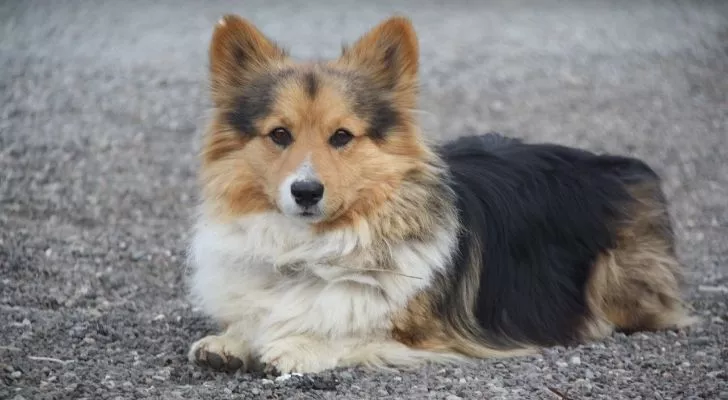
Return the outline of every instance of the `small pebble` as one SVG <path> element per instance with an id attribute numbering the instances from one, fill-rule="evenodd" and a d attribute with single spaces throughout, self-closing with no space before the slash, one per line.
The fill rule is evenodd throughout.
<path id="1" fill-rule="evenodd" d="M 707 373 L 706 375 L 707 377 L 712 379 L 717 377 L 723 372 L 720 370 L 716 371 L 712 371 Z"/>
<path id="2" fill-rule="evenodd" d="M 696 345 L 706 345 L 711 343 L 711 339 L 709 337 L 705 336 L 700 336 L 702 337 L 698 337 L 691 340 L 691 344 Z"/>
<path id="3" fill-rule="evenodd" d="M 462 400 L 462 398 L 456 395 L 448 395 L 446 398 L 446 400 Z"/>
<path id="4" fill-rule="evenodd" d="M 570 358 L 570 363 L 575 365 L 579 365 L 581 364 L 581 360 L 579 356 L 574 356 Z"/>

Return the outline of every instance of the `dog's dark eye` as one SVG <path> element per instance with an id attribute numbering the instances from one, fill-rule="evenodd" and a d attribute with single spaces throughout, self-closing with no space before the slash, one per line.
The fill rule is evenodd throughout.
<path id="1" fill-rule="evenodd" d="M 278 127 L 271 131 L 268 136 L 275 144 L 283 148 L 287 147 L 293 142 L 293 138 L 290 132 L 284 128 Z"/>
<path id="2" fill-rule="evenodd" d="M 329 144 L 336 148 L 340 148 L 344 146 L 350 142 L 354 137 L 350 132 L 344 129 L 338 129 L 329 139 Z"/>

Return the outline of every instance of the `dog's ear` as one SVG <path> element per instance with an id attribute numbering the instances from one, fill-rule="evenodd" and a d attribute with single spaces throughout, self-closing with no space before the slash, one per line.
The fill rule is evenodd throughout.
<path id="1" fill-rule="evenodd" d="M 357 40 L 352 47 L 344 49 L 340 61 L 347 64 L 353 64 L 360 68 L 365 68 L 369 70 L 376 83 L 384 89 L 389 89 L 397 91 L 410 89 L 417 84 L 419 60 L 419 50 L 418 41 L 415 30 L 409 19 L 399 16 L 395 16 L 383 21 Z"/>
<path id="2" fill-rule="evenodd" d="M 216 103 L 223 101 L 231 91 L 244 85 L 257 73 L 286 58 L 286 53 L 252 24 L 243 18 L 233 15 L 226 15 L 218 23 L 214 30 L 209 49 L 209 62 L 212 96 Z"/>

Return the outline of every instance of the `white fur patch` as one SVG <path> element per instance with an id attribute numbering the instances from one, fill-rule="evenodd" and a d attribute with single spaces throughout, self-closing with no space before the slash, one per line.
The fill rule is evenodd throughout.
<path id="1" fill-rule="evenodd" d="M 193 271 L 191 279 L 191 293 L 195 303 L 209 316 L 234 326 L 250 346 L 253 353 L 279 360 L 280 367 L 290 367 L 291 372 L 307 372 L 338 365 L 364 355 L 355 351 L 365 345 L 388 342 L 392 313 L 404 307 L 414 294 L 430 284 L 434 272 L 446 266 L 454 246 L 454 235 L 443 229 L 431 243 L 393 245 L 390 251 L 399 268 L 398 272 L 362 270 L 370 244 L 369 230 L 362 226 L 315 235 L 307 223 L 276 213 L 265 213 L 246 217 L 234 224 L 213 224 L 201 217 L 192 241 L 189 258 Z M 391 361 L 409 359 L 403 352 L 405 348 L 392 343 L 398 350 Z M 387 360 L 386 353 L 366 355 L 378 360 Z M 313 351 L 320 348 L 333 349 L 325 352 Z"/>
<path id="2" fill-rule="evenodd" d="M 297 203 L 291 191 L 291 187 L 294 182 L 307 181 L 315 181 L 319 179 L 314 168 L 309 153 L 292 174 L 282 181 L 278 189 L 278 206 L 284 214 L 292 218 L 298 218 L 310 222 L 314 222 L 320 219 L 322 211 L 321 206 L 326 199 L 322 199 L 321 202 L 310 210 L 314 215 L 310 217 L 301 217 L 300 214 L 303 210 Z"/>

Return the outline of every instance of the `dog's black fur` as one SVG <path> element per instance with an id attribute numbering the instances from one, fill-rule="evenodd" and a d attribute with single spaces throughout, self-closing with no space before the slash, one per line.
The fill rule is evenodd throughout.
<path id="1" fill-rule="evenodd" d="M 630 185 L 659 179 L 656 173 L 642 161 L 627 157 L 594 154 L 583 150 L 548 144 L 530 144 L 494 133 L 463 137 L 440 147 L 438 151 L 450 169 L 450 185 L 457 197 L 457 205 L 464 228 L 459 241 L 459 249 L 448 282 L 463 286 L 468 268 L 481 268 L 476 308 L 473 312 L 481 327 L 477 335 L 504 348 L 526 343 L 542 346 L 571 344 L 579 339 L 579 330 L 590 311 L 586 303 L 586 286 L 597 256 L 614 247 L 619 228 L 629 217 L 629 204 L 635 201 L 628 191 Z M 440 301 L 438 312 L 446 319 L 448 310 L 469 306 L 455 303 L 462 300 L 458 295 Z"/>

